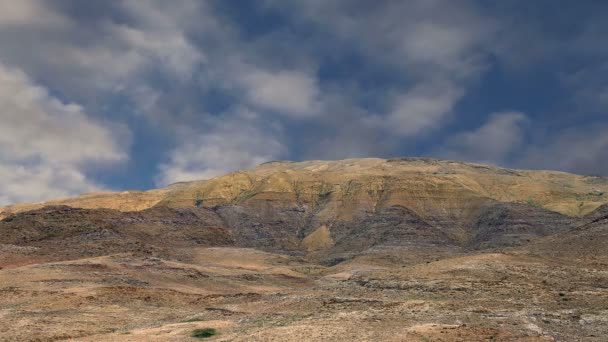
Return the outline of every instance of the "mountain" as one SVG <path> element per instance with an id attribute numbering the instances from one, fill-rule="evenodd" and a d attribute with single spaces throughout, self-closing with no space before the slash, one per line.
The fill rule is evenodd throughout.
<path id="1" fill-rule="evenodd" d="M 338 161 L 270 162 L 250 170 L 237 172 L 209 180 L 176 184 L 154 191 L 93 194 L 39 204 L 10 206 L 3 210 L 4 219 L 14 216 L 9 225 L 24 219 L 19 213 L 25 210 L 60 204 L 89 211 L 60 209 L 60 215 L 51 209 L 31 212 L 26 217 L 41 217 L 44 222 L 49 215 L 64 220 L 79 220 L 83 222 L 98 216 L 119 233 L 132 226 L 144 227 L 139 236 L 146 235 L 147 220 L 162 211 L 169 219 L 179 212 L 192 218 L 193 222 L 171 221 L 171 227 L 212 225 L 232 233 L 235 246 L 256 248 L 276 252 L 316 255 L 327 260 L 345 258 L 375 246 L 409 244 L 425 244 L 471 248 L 514 246 L 538 237 L 570 229 L 578 217 L 608 201 L 608 180 L 595 177 L 587 177 L 557 172 L 513 170 L 476 164 L 417 158 L 393 159 L 354 159 Z M 6 243 L 14 243 L 6 234 L 1 240 Z M 202 205 L 196 206 L 196 199 L 202 200 Z M 187 239 L 197 240 L 195 236 L 187 235 Z"/>
<path id="2" fill-rule="evenodd" d="M 339 207 L 338 219 L 347 219 L 358 209 L 372 210 L 393 205 L 402 205 L 423 216 L 432 211 L 444 211 L 455 212 L 462 209 L 462 200 L 473 201 L 491 199 L 501 202 L 527 203 L 571 216 L 582 216 L 608 202 L 608 178 L 575 175 L 561 172 L 545 171 L 514 170 L 478 164 L 423 158 L 401 158 L 387 159 L 368 158 L 333 161 L 314 161 L 296 162 L 282 161 L 268 162 L 250 170 L 235 172 L 208 180 L 173 184 L 166 188 L 144 192 L 130 191 L 115 193 L 96 193 L 68 199 L 62 199 L 36 204 L 18 204 L 1 209 L 0 215 L 40 208 L 46 205 L 66 205 L 86 209 L 102 208 L 130 211 L 142 210 L 159 204 L 174 207 L 187 207 L 193 205 L 198 192 L 206 206 L 225 204 L 240 204 L 258 200 L 289 202 L 316 207 L 320 204 Z"/>
<path id="3" fill-rule="evenodd" d="M 416 340 L 446 341 L 519 340 L 532 341 L 577 340 L 601 341 L 606 339 L 608 296 L 608 179 L 548 171 L 514 170 L 485 165 L 422 158 L 368 159 L 332 161 L 274 162 L 207 180 L 179 183 L 146 192 L 99 193 L 41 203 L 11 205 L 0 211 L 0 335 L 13 340 L 187 340 L 195 328 L 214 328 L 220 333 L 218 340 Z"/>

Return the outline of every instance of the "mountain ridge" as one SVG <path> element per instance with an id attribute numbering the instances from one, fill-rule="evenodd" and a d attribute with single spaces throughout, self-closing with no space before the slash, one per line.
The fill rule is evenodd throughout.
<path id="1" fill-rule="evenodd" d="M 233 172 L 207 180 L 174 183 L 164 188 L 141 191 L 129 191 L 86 194 L 72 198 L 52 200 L 39 203 L 27 203 L 10 205 L 0 209 L 0 218 L 12 213 L 40 208 L 46 205 L 67 205 L 79 208 L 106 208 L 124 211 L 138 211 L 158 205 L 181 207 L 192 206 L 198 194 L 206 205 L 237 203 L 253 198 L 263 198 L 279 200 L 293 200 L 311 203 L 328 194 L 344 191 L 343 187 L 356 183 L 377 196 L 385 189 L 386 182 L 401 182 L 403 187 L 414 186 L 428 188 L 446 186 L 456 187 L 460 191 L 468 191 L 477 196 L 504 202 L 525 202 L 571 216 L 582 216 L 608 202 L 608 178 L 576 175 L 564 172 L 511 169 L 489 165 L 428 158 L 405 157 L 388 159 L 372 158 L 348 159 L 331 161 L 319 160 L 295 162 L 291 161 L 269 161 L 251 169 Z M 400 193 L 412 197 L 413 192 L 403 188 Z"/>
<path id="2" fill-rule="evenodd" d="M 484 165 L 424 158 L 368 158 L 333 161 L 269 162 L 249 170 L 234 172 L 208 180 L 180 183 L 147 192 L 130 192 L 90 194 L 72 199 L 43 203 L 30 208 L 24 206 L 3 212 L 3 226 L 10 231 L 18 229 L 14 222 L 27 222 L 26 227 L 45 227 L 52 222 L 48 229 L 65 226 L 70 238 L 79 240 L 84 233 L 86 244 L 89 234 L 106 234 L 97 226 L 109 227 L 127 241 L 137 242 L 146 241 L 152 246 L 165 244 L 163 236 L 171 239 L 173 228 L 185 235 L 175 236 L 172 244 L 181 244 L 185 241 L 201 241 L 200 233 L 193 227 L 209 227 L 222 232 L 219 236 L 232 236 L 229 245 L 244 248 L 255 248 L 269 252 L 301 255 L 329 264 L 337 260 L 346 260 L 367 250 L 384 246 L 424 245 L 453 249 L 482 250 L 522 246 L 543 237 L 568 231 L 585 221 L 585 215 L 600 215 L 607 201 L 608 185 L 588 177 L 559 172 L 516 170 Z M 89 223 L 95 232 L 73 228 L 78 220 Z M 19 241 L 5 237 L 0 243 L 14 244 Z M 165 233 L 158 235 L 149 232 L 159 229 Z"/>

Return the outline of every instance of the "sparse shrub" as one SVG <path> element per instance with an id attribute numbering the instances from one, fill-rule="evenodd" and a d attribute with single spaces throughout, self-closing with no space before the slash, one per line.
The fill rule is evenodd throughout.
<path id="1" fill-rule="evenodd" d="M 215 329 L 211 328 L 206 328 L 202 329 L 197 329 L 193 331 L 191 336 L 195 338 L 207 338 L 217 335 L 217 331 Z"/>
<path id="2" fill-rule="evenodd" d="M 527 199 L 526 201 L 526 205 L 527 203 L 528 205 L 537 207 L 540 205 L 537 203 L 532 199 Z"/>
<path id="3" fill-rule="evenodd" d="M 203 205 L 204 204 L 203 195 L 200 191 L 197 191 L 194 196 L 194 205 L 197 207 L 199 207 Z"/>

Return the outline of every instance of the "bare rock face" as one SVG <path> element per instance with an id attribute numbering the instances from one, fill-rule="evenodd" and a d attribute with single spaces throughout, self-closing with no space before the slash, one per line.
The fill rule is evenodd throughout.
<path id="1" fill-rule="evenodd" d="M 266 250 L 289 252 L 299 251 L 301 242 L 300 233 L 306 226 L 310 219 L 310 213 L 294 205 L 284 205 L 270 201 L 252 201 L 245 205 L 223 205 L 212 208 L 214 212 L 224 221 L 225 227 L 231 231 L 237 244 L 244 247 Z"/>
<path id="2" fill-rule="evenodd" d="M 11 215 L 0 221 L 0 244 L 35 247 L 39 256 L 51 260 L 62 260 L 80 257 L 87 257 L 126 252 L 149 254 L 153 252 L 161 252 L 167 249 L 192 246 L 226 246 L 235 244 L 230 231 L 223 227 L 221 219 L 211 211 L 204 209 L 194 210 L 157 207 L 138 212 L 125 213 L 108 209 L 83 209 L 64 206 L 50 206 L 35 210 Z"/>
<path id="3" fill-rule="evenodd" d="M 525 244 L 536 238 L 550 235 L 566 231 L 572 229 L 579 220 L 573 219 L 561 214 L 544 209 L 539 207 L 516 203 L 491 203 L 481 208 L 476 218 L 472 223 L 473 231 L 473 235 L 470 241 L 470 245 L 475 248 L 501 247 L 508 246 L 517 246 Z"/>
<path id="4" fill-rule="evenodd" d="M 399 206 L 394 206 L 374 212 L 362 213 L 353 220 L 348 222 L 338 222 L 331 225 L 332 236 L 335 241 L 335 245 L 332 249 L 327 251 L 327 258 L 340 260 L 348 258 L 363 252 L 369 248 L 383 246 L 448 246 L 458 244 L 454 239 L 439 228 L 425 221 L 409 209 Z"/>
<path id="5" fill-rule="evenodd" d="M 585 216 L 584 215 L 584 220 L 590 222 L 596 221 L 597 220 L 601 220 L 607 217 L 608 217 L 608 204 L 604 204 Z"/>
<path id="6" fill-rule="evenodd" d="M 546 237 L 526 246 L 525 249 L 531 253 L 548 256 L 555 258 L 563 258 L 576 260 L 595 261 L 608 263 L 608 206 L 602 206 L 592 213 L 583 218 L 575 228 L 571 229 L 552 235 Z M 608 287 L 608 283 L 603 285 Z"/>
<path id="7" fill-rule="evenodd" d="M 324 217 L 322 207 L 315 210 L 292 203 L 262 200 L 251 200 L 239 205 L 221 205 L 210 208 L 174 208 L 159 206 L 139 212 L 122 212 L 106 209 L 77 209 L 65 206 L 44 208 L 12 215 L 0 221 L 0 243 L 23 246 L 33 246 L 44 249 L 54 245 L 69 248 L 94 244 L 103 248 L 82 248 L 81 253 L 91 256 L 111 252 L 136 252 L 195 246 L 235 246 L 310 257 L 317 260 L 345 260 L 356 256 L 371 248 L 408 246 L 427 247 L 455 247 L 469 249 L 486 249 L 524 245 L 538 238 L 570 230 L 578 220 L 544 209 L 524 204 L 490 202 L 480 208 L 466 221 L 453 221 L 452 225 L 459 227 L 458 234 L 454 234 L 455 229 L 443 229 L 448 222 L 445 217 L 421 217 L 410 209 L 397 205 L 372 211 L 360 210 L 347 220 Z"/>

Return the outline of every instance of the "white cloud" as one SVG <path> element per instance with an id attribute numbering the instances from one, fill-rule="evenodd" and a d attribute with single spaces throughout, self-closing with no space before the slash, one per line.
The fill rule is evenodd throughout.
<path id="1" fill-rule="evenodd" d="M 278 112 L 287 116 L 298 117 L 303 117 L 318 115 L 319 107 L 319 98 L 320 94 L 316 78 L 304 72 L 298 71 L 281 70 L 275 72 L 265 71 L 258 69 L 253 69 L 241 75 L 241 80 L 250 101 L 255 105 Z"/>
<path id="2" fill-rule="evenodd" d="M 60 14 L 47 7 L 43 1 L 39 0 L 20 0 L 18 1 L 0 1 L 0 27 L 15 26 L 21 26 L 25 25 L 29 26 L 33 25 L 42 28 L 66 25 L 69 20 Z"/>
<path id="3" fill-rule="evenodd" d="M 492 114 L 486 122 L 481 126 L 473 131 L 457 134 L 449 138 L 437 154 L 445 158 L 495 164 L 502 164 L 510 157 L 513 152 L 522 147 L 525 137 L 525 130 L 528 119 L 525 114 L 518 112 L 501 112 Z"/>
<path id="4" fill-rule="evenodd" d="M 567 87 L 571 89 L 575 96 L 573 100 L 583 108 L 587 113 L 598 112 L 604 115 L 608 113 L 608 83 L 605 81 L 608 76 L 608 61 L 601 63 L 586 65 L 578 71 L 568 74 L 562 76 L 562 83 Z"/>
<path id="5" fill-rule="evenodd" d="M 548 131 L 549 136 L 540 131 L 531 131 L 531 120 L 522 112 L 501 112 L 492 114 L 484 124 L 476 129 L 449 137 L 433 154 L 439 157 L 451 159 L 510 166 L 529 169 L 559 170 L 581 174 L 606 175 L 608 168 L 608 126 L 603 125 L 573 127 L 566 129 Z"/>
<path id="6" fill-rule="evenodd" d="M 299 20 L 319 26 L 327 36 L 346 42 L 366 55 L 368 59 L 383 63 L 388 63 L 406 70 L 410 76 L 418 75 L 423 76 L 439 72 L 465 76 L 478 71 L 488 45 L 497 29 L 497 23 L 484 13 L 470 1 L 464 0 L 439 1 L 435 0 L 416 0 L 404 2 L 385 2 L 369 4 L 363 2 L 355 3 L 346 0 L 289 2 L 272 0 L 266 0 L 269 4 L 292 14 Z"/>
<path id="7" fill-rule="evenodd" d="M 23 201 L 38 201 L 54 197 L 72 195 L 101 188 L 85 176 L 85 168 L 91 164 L 114 163 L 126 160 L 127 155 L 124 149 L 126 138 L 124 128 L 114 126 L 115 130 L 91 119 L 80 106 L 62 102 L 48 94 L 46 89 L 33 83 L 23 72 L 0 65 L 0 159 L 0 194 L 1 204 Z"/>
<path id="8" fill-rule="evenodd" d="M 193 1 L 124 0 L 92 5 L 76 1 L 60 2 L 25 0 L 0 2 L 0 59 L 8 66 L 28 72 L 30 85 L 41 84 L 58 97 L 47 96 L 44 105 L 32 100 L 45 113 L 60 113 L 65 126 L 75 122 L 97 142 L 73 147 L 50 137 L 64 134 L 69 141 L 80 137 L 43 118 L 13 119 L 10 127 L 49 127 L 45 132 L 39 128 L 10 133 L 20 141 L 18 152 L 2 152 L 5 158 L 19 159 L 3 169 L 16 174 L 30 170 L 32 177 L 48 183 L 61 165 L 53 164 L 47 177 L 37 164 L 42 155 L 54 155 L 59 148 L 66 152 L 54 158 L 81 174 L 78 182 L 75 173 L 67 173 L 82 190 L 90 184 L 80 165 L 93 161 L 114 162 L 125 158 L 111 155 L 122 150 L 115 146 L 98 155 L 94 148 L 108 140 L 86 113 L 100 116 L 112 112 L 112 118 L 124 112 L 144 114 L 160 135 L 181 125 L 190 127 L 191 133 L 174 136 L 176 146 L 158 178 L 160 183 L 206 177 L 288 154 L 281 138 L 268 127 L 268 120 L 307 119 L 299 122 L 310 134 L 292 151 L 305 158 L 385 155 L 412 152 L 398 148 L 421 137 L 437 140 L 428 135 L 465 116 L 454 110 L 492 63 L 502 63 L 498 71 L 513 57 L 537 66 L 536 62 L 559 61 L 569 56 L 598 54 L 606 49 L 601 43 L 605 27 L 602 15 L 585 33 L 585 40 L 576 44 L 575 33 L 564 42 L 561 34 L 546 35 L 543 21 L 529 20 L 537 14 L 511 17 L 510 6 L 480 6 L 473 0 L 427 0 L 367 2 L 363 1 L 264 1 L 258 9 L 286 15 L 277 25 L 266 25 L 253 32 L 243 32 L 251 23 L 243 24 L 235 14 L 216 2 Z M 526 149 L 518 144 L 526 124 L 513 113 L 502 113 L 480 121 L 478 129 L 455 136 L 441 152 L 459 158 L 493 161 L 512 157 L 512 151 Z M 604 113 L 608 99 L 605 81 L 606 68 L 595 62 L 585 63 L 585 69 L 564 79 L 577 95 L 586 115 Z M 247 115 L 220 114 L 226 107 L 251 107 Z M 548 152 L 560 145 L 555 138 L 537 149 Z M 0 138 L 5 149 L 14 149 L 10 139 Z M 564 52 L 571 46 L 579 47 L 571 55 Z M 81 103 L 83 109 L 63 102 Z M 29 133 L 40 136 L 40 140 L 28 138 Z M 31 168 L 18 169 L 27 163 L 33 163 Z M 492 86 L 502 87 L 490 76 Z M 593 102 L 595 113 L 589 113 Z"/>
<path id="9" fill-rule="evenodd" d="M 60 11 L 60 6 L 51 2 L 26 0 L 13 2 L 5 1 L 0 2 L 0 58 L 7 65 L 27 71 L 31 77 L 54 89 L 60 89 L 63 94 L 79 102 L 91 102 L 96 98 L 116 92 L 122 92 L 130 96 L 129 91 L 143 81 L 150 70 L 161 71 L 174 78 L 181 80 L 190 79 L 198 65 L 205 62 L 205 55 L 187 38 L 185 26 L 190 25 L 200 6 L 196 7 L 196 2 L 184 1 L 174 4 L 151 1 L 128 1 L 111 3 L 107 7 L 120 14 L 115 17 L 98 16 L 86 19 Z M 190 12 L 187 17 L 183 12 Z M 8 12 L 2 11 L 5 6 Z"/>
<path id="10" fill-rule="evenodd" d="M 592 126 L 574 127 L 558 132 L 554 132 L 554 136 L 546 140 L 546 142 L 529 147 L 519 163 L 523 167 L 541 169 L 554 169 L 584 174 L 588 174 L 608 176 L 608 126 L 603 124 Z"/>
<path id="11" fill-rule="evenodd" d="M 400 2 L 383 2 L 379 4 L 353 3 L 349 1 L 308 1 L 296 3 L 268 0 L 269 5 L 292 12 L 301 21 L 315 24 L 324 34 L 356 50 L 366 58 L 366 62 L 376 64 L 393 71 L 400 82 L 386 89 L 386 93 L 401 93 L 386 110 L 364 120 L 373 127 L 382 129 L 401 137 L 414 137 L 445 125 L 456 104 L 487 67 L 488 48 L 497 29 L 497 24 L 469 1 L 445 1 L 427 0 Z"/>
<path id="12" fill-rule="evenodd" d="M 282 143 L 276 138 L 272 131 L 259 129 L 252 120 L 256 118 L 251 112 L 245 111 L 233 117 L 217 120 L 211 124 L 207 132 L 198 134 L 193 132 L 186 134 L 188 138 L 182 139 L 181 144 L 171 152 L 169 162 L 161 166 L 157 181 L 158 185 L 166 185 L 174 182 L 207 179 L 224 174 L 231 171 L 246 169 L 270 160 L 277 159 L 287 151 Z"/>
<path id="13" fill-rule="evenodd" d="M 464 94 L 464 90 L 451 82 L 441 81 L 433 81 L 428 83 L 421 83 L 406 93 L 396 99 L 394 106 L 386 118 L 383 118 L 382 123 L 386 129 L 404 137 L 411 137 L 425 133 L 435 128 L 443 126 L 447 121 L 450 113 L 455 104 Z"/>
<path id="14" fill-rule="evenodd" d="M 2 190 L 0 193 L 0 206 L 23 202 L 37 202 L 55 198 L 72 196 L 83 193 L 103 190 L 103 187 L 93 183 L 77 168 L 65 166 L 41 163 L 25 166 L 12 163 L 7 163 L 3 162 L 0 166 L 0 175 Z"/>
<path id="15" fill-rule="evenodd" d="M 182 79 L 191 77 L 195 66 L 204 61 L 203 54 L 185 40 L 181 34 L 174 32 L 148 32 L 123 25 L 109 24 L 106 29 L 118 40 L 123 42 L 126 47 L 127 51 L 120 51 L 114 50 L 114 52 L 124 56 L 129 60 L 129 56 L 136 56 L 135 63 L 132 63 L 132 67 L 125 70 L 126 72 L 132 71 L 148 62 L 157 65 L 163 66 Z M 95 61 L 95 56 L 89 56 L 91 61 Z M 101 63 L 90 63 L 96 65 L 104 65 Z"/>
<path id="16" fill-rule="evenodd" d="M 417 62 L 431 62 L 442 65 L 460 58 L 463 53 L 473 46 L 476 40 L 476 35 L 462 27 L 448 25 L 441 23 L 435 23 L 431 21 L 424 21 L 413 24 L 410 29 L 399 33 L 402 37 L 402 45 L 405 55 L 410 59 Z"/>

